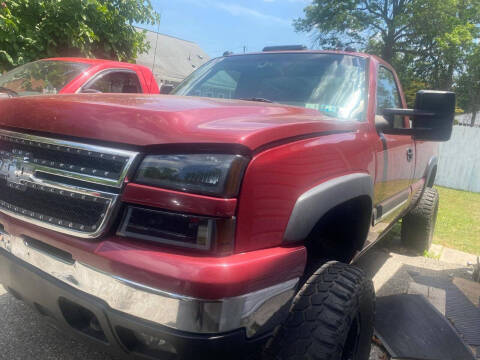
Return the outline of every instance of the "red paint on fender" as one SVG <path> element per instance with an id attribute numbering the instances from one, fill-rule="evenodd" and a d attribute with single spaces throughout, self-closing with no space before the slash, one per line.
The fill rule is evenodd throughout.
<path id="1" fill-rule="evenodd" d="M 295 142 L 276 147 L 261 153 L 253 158 L 246 172 L 240 195 L 236 239 L 236 251 L 240 252 L 280 245 L 292 210 L 299 196 L 311 188 L 336 175 L 342 175 L 353 172 L 364 172 L 374 175 L 375 169 L 375 161 L 372 147 L 372 139 L 369 135 L 369 125 L 357 123 L 355 132 L 319 136 L 314 138 Z"/>

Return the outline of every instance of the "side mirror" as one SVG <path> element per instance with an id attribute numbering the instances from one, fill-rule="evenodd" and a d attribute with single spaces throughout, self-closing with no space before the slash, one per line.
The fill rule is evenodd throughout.
<path id="1" fill-rule="evenodd" d="M 410 129 L 402 129 L 392 128 L 384 129 L 383 132 L 387 134 L 412 135 L 416 140 L 435 141 L 448 141 L 451 136 L 455 112 L 455 93 L 443 91 L 421 90 L 416 94 L 415 109 L 384 109 L 383 115 L 389 123 L 393 123 L 393 118 L 395 115 L 402 116 L 409 116 L 412 121 L 413 127 Z"/>
<path id="2" fill-rule="evenodd" d="M 170 94 L 173 89 L 174 89 L 174 85 L 170 84 L 164 84 L 161 86 L 160 93 L 161 94 Z"/>

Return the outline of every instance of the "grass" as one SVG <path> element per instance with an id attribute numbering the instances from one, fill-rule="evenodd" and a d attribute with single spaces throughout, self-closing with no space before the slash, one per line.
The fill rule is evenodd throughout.
<path id="1" fill-rule="evenodd" d="M 437 186 L 440 198 L 440 202 L 433 242 L 444 246 L 480 256 L 480 193 L 475 193 L 451 189 Z M 385 239 L 391 238 L 400 237 L 401 226 L 398 222 L 392 229 Z M 424 252 L 424 257 L 437 258 L 436 254 L 428 252 Z"/>
<path id="2" fill-rule="evenodd" d="M 434 242 L 447 247 L 474 254 L 480 255 L 480 193 L 475 193 L 440 187 L 436 187 L 440 196 L 440 203 L 436 226 L 434 236 Z"/>
<path id="3" fill-rule="evenodd" d="M 424 257 L 439 260 L 441 255 L 440 253 L 438 254 L 436 254 L 427 250 L 425 250 L 423 254 Z"/>

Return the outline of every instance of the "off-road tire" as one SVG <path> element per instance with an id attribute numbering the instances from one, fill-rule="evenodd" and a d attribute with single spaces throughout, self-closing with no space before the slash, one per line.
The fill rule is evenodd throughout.
<path id="1" fill-rule="evenodd" d="M 365 360 L 369 358 L 374 321 L 375 305 L 375 297 L 372 281 L 366 278 L 363 271 L 353 266 L 334 261 L 330 261 L 324 264 L 314 272 L 312 276 L 305 282 L 295 297 L 287 319 L 267 346 L 266 357 L 282 360 L 298 360 L 302 359 L 311 360 Z"/>
<path id="2" fill-rule="evenodd" d="M 422 196 L 414 208 L 406 215 L 402 218 L 401 239 L 404 246 L 419 253 L 423 253 L 429 249 L 431 245 L 438 211 L 439 201 L 439 196 L 437 190 L 433 188 L 426 188 Z"/>

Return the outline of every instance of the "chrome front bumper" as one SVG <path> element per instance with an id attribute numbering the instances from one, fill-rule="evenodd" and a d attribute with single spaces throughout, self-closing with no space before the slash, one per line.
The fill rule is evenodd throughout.
<path id="1" fill-rule="evenodd" d="M 105 273 L 80 262 L 74 261 L 70 262 L 34 247 L 28 240 L 21 237 L 15 237 L 4 233 L 0 235 L 0 247 L 16 257 L 70 286 L 104 301 L 111 308 L 126 314 L 174 329 L 194 333 L 221 333 L 242 328 L 246 329 L 247 338 L 259 333 L 272 330 L 274 326 L 285 319 L 298 282 L 298 278 L 263 289 L 240 296 L 216 300 L 206 300 L 170 293 L 141 284 L 110 274 Z"/>

